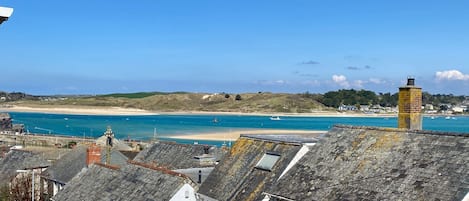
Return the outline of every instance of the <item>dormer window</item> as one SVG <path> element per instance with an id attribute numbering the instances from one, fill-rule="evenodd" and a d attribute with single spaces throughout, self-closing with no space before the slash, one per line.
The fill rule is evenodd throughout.
<path id="1" fill-rule="evenodd" d="M 280 157 L 280 154 L 274 153 L 265 153 L 264 155 L 259 161 L 255 167 L 259 169 L 268 171 L 272 171 L 273 168 L 276 163 Z"/>

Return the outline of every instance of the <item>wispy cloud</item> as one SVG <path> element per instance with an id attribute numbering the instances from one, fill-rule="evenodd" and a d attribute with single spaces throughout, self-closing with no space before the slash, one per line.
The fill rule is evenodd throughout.
<path id="1" fill-rule="evenodd" d="M 457 80 L 468 81 L 469 79 L 469 74 L 465 74 L 457 70 L 448 70 L 444 71 L 437 71 L 435 74 L 436 80 L 439 81 L 445 81 L 443 80 L 452 81 Z"/>
<path id="2" fill-rule="evenodd" d="M 295 71 L 292 73 L 298 76 L 305 77 L 318 77 L 318 76 L 317 74 L 305 73 L 299 71 Z"/>
<path id="3" fill-rule="evenodd" d="M 347 70 L 368 70 L 372 68 L 371 66 L 367 65 L 363 66 L 365 67 L 350 66 L 346 67 Z"/>
<path id="4" fill-rule="evenodd" d="M 284 85 L 288 83 L 286 80 L 260 80 L 256 82 L 259 84 L 264 85 Z"/>
<path id="5" fill-rule="evenodd" d="M 367 83 L 367 81 L 359 80 L 354 80 L 352 85 L 354 86 L 352 87 L 359 88 L 363 88 L 363 85 Z"/>
<path id="6" fill-rule="evenodd" d="M 385 84 L 386 82 L 387 81 L 377 78 L 369 78 L 369 82 L 375 84 Z"/>
<path id="7" fill-rule="evenodd" d="M 306 61 L 298 63 L 301 65 L 315 65 L 320 64 L 320 63 L 316 61 L 310 60 L 311 61 Z"/>

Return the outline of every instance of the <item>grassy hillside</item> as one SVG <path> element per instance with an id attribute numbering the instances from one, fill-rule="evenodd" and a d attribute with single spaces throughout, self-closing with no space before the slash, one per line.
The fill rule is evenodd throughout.
<path id="1" fill-rule="evenodd" d="M 112 94 L 99 96 L 81 97 L 72 97 L 65 100 L 47 101 L 24 101 L 16 102 L 17 105 L 27 105 L 32 106 L 36 105 L 67 106 L 106 106 L 143 109 L 153 111 L 165 112 L 186 111 L 228 112 L 250 112 L 273 113 L 277 112 L 286 113 L 306 113 L 326 109 L 323 105 L 312 98 L 297 94 L 286 94 L 256 93 L 240 94 L 240 100 L 237 100 L 236 94 L 212 94 L 190 93 L 179 92 L 177 93 L 146 93 L 120 94 Z"/>

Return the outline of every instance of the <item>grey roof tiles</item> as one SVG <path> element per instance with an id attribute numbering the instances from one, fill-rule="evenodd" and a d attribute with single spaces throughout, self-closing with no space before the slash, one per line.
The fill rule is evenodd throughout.
<path id="1" fill-rule="evenodd" d="M 116 168 L 98 164 L 93 164 L 84 172 L 78 175 L 61 191 L 52 199 L 57 200 L 64 200 L 71 201 L 78 200 L 82 201 L 115 200 L 170 200 L 180 187 L 187 183 L 192 182 L 182 175 L 167 170 L 168 172 L 161 170 L 152 169 L 152 166 L 148 166 L 135 162 L 123 166 L 120 168 Z"/>
<path id="2" fill-rule="evenodd" d="M 328 132 L 323 140 L 315 146 L 273 187 L 266 192 L 295 200 L 461 200 L 469 191 L 469 134 L 462 134 L 427 131 L 411 131 L 399 129 L 366 127 L 342 126 L 336 126 Z"/>

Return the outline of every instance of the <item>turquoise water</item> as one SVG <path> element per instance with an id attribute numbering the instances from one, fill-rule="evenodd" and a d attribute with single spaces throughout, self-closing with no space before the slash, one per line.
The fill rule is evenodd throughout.
<path id="1" fill-rule="evenodd" d="M 166 136 L 186 134 L 192 134 L 236 130 L 269 129 L 317 130 L 322 130 L 326 131 L 336 124 L 358 125 L 388 127 L 396 127 L 397 123 L 397 118 L 371 117 L 283 117 L 278 121 L 272 121 L 269 116 L 251 116 L 229 115 L 173 115 L 127 116 L 76 115 L 10 112 L 14 123 L 24 124 L 27 130 L 32 133 L 56 134 L 77 136 L 82 137 L 97 137 L 102 135 L 108 125 L 112 126 L 112 128 L 117 138 L 124 139 L 129 138 L 140 140 L 145 140 L 152 137 L 155 127 L 157 132 L 158 136 Z M 453 119 L 446 119 L 443 117 L 432 119 L 428 117 L 424 117 L 423 124 L 424 130 L 431 130 L 469 133 L 469 116 L 458 116 Z M 215 117 L 219 121 L 216 123 L 212 122 Z"/>

